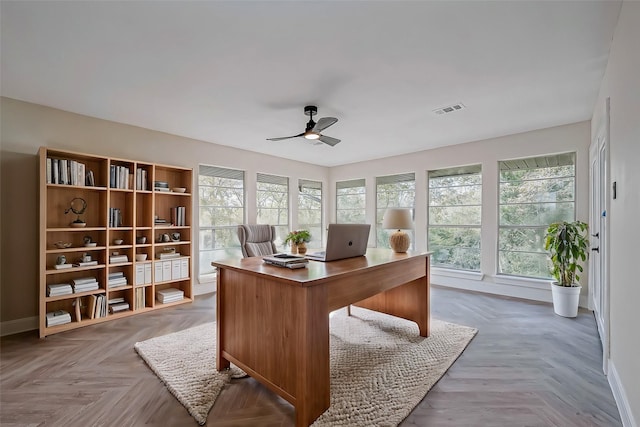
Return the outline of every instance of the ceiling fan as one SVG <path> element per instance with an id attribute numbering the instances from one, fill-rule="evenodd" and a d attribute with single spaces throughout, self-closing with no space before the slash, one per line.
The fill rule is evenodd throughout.
<path id="1" fill-rule="evenodd" d="M 305 131 L 297 135 L 274 138 L 266 138 L 270 141 L 278 141 L 292 138 L 301 137 L 311 140 L 317 140 L 330 146 L 334 146 L 342 140 L 320 134 L 320 132 L 332 125 L 336 123 L 339 119 L 332 117 L 326 117 L 320 118 L 316 123 L 313 119 L 313 115 L 317 113 L 317 106 L 304 106 L 304 114 L 309 116 L 311 118 L 306 125 Z"/>

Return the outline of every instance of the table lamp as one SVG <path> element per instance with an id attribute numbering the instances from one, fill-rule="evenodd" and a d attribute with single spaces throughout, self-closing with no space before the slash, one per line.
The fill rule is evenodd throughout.
<path id="1" fill-rule="evenodd" d="M 410 209 L 390 208 L 385 213 L 382 224 L 382 229 L 397 229 L 397 231 L 390 235 L 389 242 L 392 249 L 397 253 L 402 253 L 406 252 L 410 244 L 410 238 L 408 234 L 401 229 L 413 229 L 413 224 Z"/>

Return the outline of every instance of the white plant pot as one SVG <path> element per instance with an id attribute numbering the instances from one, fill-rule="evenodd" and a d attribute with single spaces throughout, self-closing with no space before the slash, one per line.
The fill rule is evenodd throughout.
<path id="1" fill-rule="evenodd" d="M 581 286 L 566 287 L 557 285 L 555 281 L 551 283 L 554 312 L 558 315 L 565 317 L 576 317 L 578 312 L 579 298 L 581 290 Z"/>

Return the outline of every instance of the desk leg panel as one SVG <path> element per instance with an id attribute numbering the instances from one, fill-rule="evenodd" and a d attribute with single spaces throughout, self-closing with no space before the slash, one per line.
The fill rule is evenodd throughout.
<path id="1" fill-rule="evenodd" d="M 388 314 L 416 322 L 419 328 L 420 336 L 429 337 L 430 303 L 430 278 L 429 259 L 427 256 L 426 274 L 422 277 L 399 286 L 385 291 L 378 294 L 355 303 L 353 305 Z"/>
<path id="2" fill-rule="evenodd" d="M 219 269 L 218 296 L 218 326 L 218 353 L 224 355 L 296 407 L 296 425 L 308 425 L 329 407 L 330 378 L 329 367 L 329 331 L 326 286 L 305 287 L 293 285 L 275 278 L 254 275 L 228 269 Z"/>

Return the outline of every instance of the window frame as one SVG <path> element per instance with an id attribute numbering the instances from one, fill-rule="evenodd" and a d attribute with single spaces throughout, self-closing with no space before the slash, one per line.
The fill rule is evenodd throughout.
<path id="1" fill-rule="evenodd" d="M 573 183 L 571 187 L 573 199 L 569 201 L 565 200 L 553 202 L 555 205 L 572 203 L 572 212 L 570 220 L 575 220 L 577 212 L 576 198 L 577 194 L 577 152 L 566 152 L 560 153 L 498 161 L 497 221 L 496 250 L 496 271 L 497 277 L 511 278 L 529 281 L 546 281 L 552 279 L 551 273 L 547 272 L 546 276 L 536 276 L 502 271 L 501 258 L 501 252 L 520 252 L 548 256 L 543 247 L 544 241 L 543 237 L 549 224 L 531 225 L 502 225 L 502 206 L 508 206 L 550 203 L 552 202 L 502 203 L 502 185 L 512 181 L 502 181 L 502 170 L 531 170 L 567 166 L 573 166 L 573 174 L 560 176 L 522 180 L 527 182 L 572 179 Z M 504 230 L 519 230 L 537 230 L 540 234 L 540 251 L 536 252 L 528 251 L 516 251 L 512 250 L 506 251 L 501 248 L 501 235 Z M 564 219 L 557 217 L 547 222 Z M 545 162 L 546 166 L 537 166 Z"/>
<path id="2" fill-rule="evenodd" d="M 307 229 L 311 234 L 311 240 L 308 244 L 309 247 L 315 248 L 319 248 L 323 247 L 324 237 L 323 228 L 324 218 L 323 214 L 324 200 L 324 195 L 322 181 L 317 181 L 305 179 L 299 179 L 298 182 L 297 219 L 298 229 Z M 319 191 L 319 209 L 301 209 L 301 203 L 304 197 L 309 198 L 314 196 L 305 192 L 306 189 Z M 319 211 L 319 223 L 304 223 L 300 221 L 300 212 L 305 210 L 310 211 Z"/>
<path id="3" fill-rule="evenodd" d="M 242 204 L 240 207 L 242 211 L 243 224 L 246 221 L 247 209 L 246 203 L 247 199 L 246 177 L 246 172 L 242 170 L 215 166 L 203 164 L 200 164 L 198 168 L 198 234 L 197 238 L 198 246 L 198 275 L 200 283 L 212 281 L 216 275 L 215 270 L 212 266 L 205 271 L 203 271 L 202 253 L 207 252 L 213 252 L 221 250 L 229 249 L 233 250 L 237 247 L 238 252 L 242 253 L 236 237 L 236 242 L 237 246 L 225 246 L 217 249 L 205 249 L 202 245 L 202 233 L 208 231 L 212 232 L 215 241 L 215 230 L 225 230 L 237 234 L 237 224 L 229 224 L 221 226 L 215 226 L 203 225 L 201 222 L 201 214 L 203 209 L 213 207 L 202 204 L 201 187 L 201 176 L 240 180 L 242 185 Z M 208 187 L 221 187 L 213 185 Z M 236 187 L 225 187 L 231 189 Z M 205 171 L 209 173 L 203 173 Z"/>
<path id="4" fill-rule="evenodd" d="M 287 177 L 270 174 L 258 173 L 256 175 L 256 224 L 263 224 L 260 220 L 260 210 L 263 209 L 258 204 L 259 199 L 258 195 L 262 191 L 266 192 L 266 190 L 260 190 L 260 184 L 267 184 L 284 186 L 286 190 L 280 193 L 285 195 L 284 200 L 286 200 L 286 212 L 285 216 L 286 220 L 285 224 L 280 223 L 274 224 L 269 223 L 269 225 L 273 225 L 276 230 L 276 237 L 275 242 L 276 246 L 280 245 L 284 240 L 290 228 L 290 195 L 289 178 Z M 274 209 L 270 207 L 265 209 Z M 282 217 L 278 214 L 278 218 Z"/>
<path id="5" fill-rule="evenodd" d="M 356 179 L 336 182 L 336 210 L 336 223 L 348 223 L 340 221 L 340 212 L 347 211 L 358 211 L 363 219 L 362 223 L 366 223 L 366 181 L 363 177 L 362 179 Z M 362 194 L 363 206 L 356 209 L 340 209 L 340 204 L 341 197 L 357 196 Z M 348 189 L 359 189 L 356 191 L 343 195 L 339 194 L 341 190 L 345 190 Z"/>
<path id="6" fill-rule="evenodd" d="M 436 257 L 431 255 L 431 266 L 433 267 L 464 272 L 480 273 L 482 269 L 481 265 L 482 251 L 482 210 L 483 206 L 482 201 L 483 181 L 481 164 L 471 165 L 438 169 L 427 171 L 427 183 L 426 187 L 427 197 L 427 226 L 426 234 L 428 251 L 433 251 L 430 238 L 432 229 L 477 229 L 478 234 L 477 263 L 477 268 L 465 268 L 450 264 L 443 264 L 436 262 Z M 461 188 L 463 187 L 479 187 L 478 200 L 474 203 L 443 205 L 432 205 L 432 188 Z M 472 207 L 478 207 L 479 211 L 476 224 L 436 224 L 432 223 L 433 215 L 431 209 L 435 207 L 441 208 Z M 441 185 L 436 187 L 432 187 L 432 180 L 445 177 L 452 177 L 473 176 L 478 176 L 478 183 L 466 183 L 454 185 Z M 466 250 L 470 250 L 474 248 L 460 246 Z"/>

